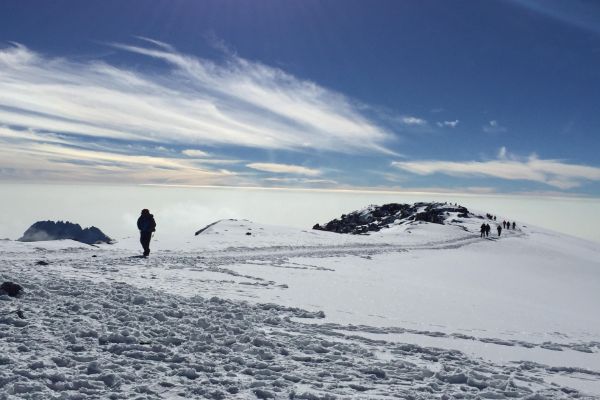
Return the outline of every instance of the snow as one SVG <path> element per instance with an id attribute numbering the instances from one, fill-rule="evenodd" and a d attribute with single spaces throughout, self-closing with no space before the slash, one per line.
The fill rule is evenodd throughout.
<path id="1" fill-rule="evenodd" d="M 0 240 L 0 279 L 23 284 L 26 293 L 20 298 L 0 297 L 0 398 L 234 398 L 241 399 L 274 398 L 326 399 L 331 398 L 529 398 L 533 399 L 600 398 L 600 320 L 596 317 L 600 296 L 600 245 L 517 222 L 518 230 L 505 230 L 499 239 L 494 232 L 486 240 L 479 237 L 480 218 L 464 218 L 454 224 L 406 223 L 368 235 L 348 235 L 258 224 L 243 220 L 221 220 L 199 234 L 161 236 L 160 230 L 155 234 L 150 258 L 141 258 L 137 237 L 121 237 L 115 245 L 88 246 L 72 241 L 24 243 Z M 18 318 L 16 311 L 21 310 L 25 318 Z M 36 265 L 42 259 L 49 265 Z"/>

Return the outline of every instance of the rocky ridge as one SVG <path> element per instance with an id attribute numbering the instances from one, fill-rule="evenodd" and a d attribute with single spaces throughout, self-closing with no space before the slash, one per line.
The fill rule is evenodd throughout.
<path id="1" fill-rule="evenodd" d="M 38 221 L 26 230 L 22 237 L 17 240 L 24 242 L 29 242 L 70 239 L 87 244 L 112 243 L 112 239 L 106 235 L 99 229 L 95 227 L 82 228 L 79 224 L 72 223 L 67 221 L 49 221 Z"/>
<path id="2" fill-rule="evenodd" d="M 420 221 L 439 224 L 446 224 L 457 220 L 454 218 L 467 218 L 475 216 L 465 207 L 448 203 L 437 203 L 419 202 L 412 204 L 407 204 L 391 203 L 380 206 L 372 205 L 361 210 L 355 211 L 348 214 L 343 214 L 340 218 L 332 220 L 322 225 L 318 224 L 313 225 L 313 229 L 339 233 L 360 234 L 367 234 L 370 232 L 376 232 L 394 225 L 406 224 Z"/>

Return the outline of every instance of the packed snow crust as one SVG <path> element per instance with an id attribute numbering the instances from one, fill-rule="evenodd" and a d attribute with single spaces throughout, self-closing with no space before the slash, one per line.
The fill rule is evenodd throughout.
<path id="1" fill-rule="evenodd" d="M 367 399 L 405 398 L 410 399 L 543 399 L 600 398 L 600 320 L 596 317 L 600 296 L 600 245 L 517 223 L 518 228 L 482 239 L 478 236 L 481 220 L 474 215 L 446 225 L 415 221 L 395 225 L 366 236 L 269 226 L 241 220 L 223 220 L 182 238 L 161 237 L 159 229 L 151 245 L 153 252 L 148 259 L 140 258 L 137 237 L 121 238 L 113 245 L 88 246 L 70 240 L 28 243 L 0 241 L 0 280 L 20 283 L 26 291 L 20 299 L 0 295 L 0 399 L 172 398 L 245 399 Z"/>

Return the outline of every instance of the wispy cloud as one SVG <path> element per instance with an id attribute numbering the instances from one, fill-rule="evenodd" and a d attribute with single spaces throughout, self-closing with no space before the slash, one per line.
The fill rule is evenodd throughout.
<path id="1" fill-rule="evenodd" d="M 249 148 L 272 150 L 334 152 L 345 154 L 396 154 L 387 148 L 395 136 L 364 113 L 367 108 L 344 95 L 291 75 L 280 69 L 244 59 L 229 51 L 224 53 L 224 62 L 218 63 L 182 54 L 167 43 L 139 36 L 144 46 L 112 44 L 114 48 L 163 62 L 162 68 L 153 63 L 153 69 L 112 65 L 99 61 L 49 57 L 17 44 L 0 50 L 0 164 L 4 176 L 41 176 L 38 171 L 46 171 L 47 178 L 88 179 L 93 176 L 106 181 L 134 178 L 147 182 L 163 182 L 168 179 L 193 184 L 232 184 L 230 171 L 220 170 L 218 164 L 231 164 L 240 162 L 216 154 L 229 154 L 222 149 Z M 316 170 L 306 169 L 287 172 L 315 176 Z M 120 170 L 119 175 L 105 173 Z"/>
<path id="2" fill-rule="evenodd" d="M 410 125 L 423 126 L 427 124 L 427 121 L 421 118 L 420 118 L 413 116 L 403 116 L 405 117 L 401 117 L 400 121 L 404 124 L 406 125 Z"/>
<path id="3" fill-rule="evenodd" d="M 283 178 L 279 177 L 270 177 L 263 180 L 270 183 L 289 185 L 290 184 L 311 185 L 309 186 L 316 185 L 338 185 L 338 182 L 334 180 L 324 179 L 297 178 L 287 177 Z"/>
<path id="4" fill-rule="evenodd" d="M 509 180 L 521 180 L 538 182 L 561 189 L 568 189 L 580 186 L 585 181 L 600 181 L 600 168 L 596 167 L 567 163 L 560 160 L 538 158 L 535 153 L 525 158 L 520 158 L 507 153 L 506 148 L 502 147 L 499 151 L 497 159 L 484 161 L 466 161 L 462 162 L 433 160 L 419 161 L 396 161 L 391 164 L 395 167 L 419 175 L 445 174 L 450 176 L 467 177 L 491 177 Z"/>
<path id="5" fill-rule="evenodd" d="M 460 121 L 457 118 L 456 120 L 450 121 L 442 121 L 435 123 L 440 127 L 447 127 L 454 128 L 458 125 Z"/>
<path id="6" fill-rule="evenodd" d="M 155 149 L 160 154 L 145 155 L 136 150 L 135 146 L 128 146 L 127 151 L 117 151 L 111 147 L 90 143 L 85 147 L 79 142 L 68 136 L 41 133 L 33 131 L 19 131 L 0 125 L 0 178 L 7 179 L 32 180 L 87 181 L 155 183 L 177 183 L 234 184 L 238 178 L 238 174 L 223 168 L 214 168 L 214 165 L 232 163 L 236 160 L 220 160 L 216 159 L 200 160 L 182 158 L 167 149 Z"/>
<path id="7" fill-rule="evenodd" d="M 249 163 L 246 167 L 253 169 L 265 172 L 302 175 L 311 176 L 317 176 L 322 174 L 320 170 L 297 165 L 282 164 L 276 163 Z"/>
<path id="8" fill-rule="evenodd" d="M 498 133 L 502 133 L 507 131 L 507 128 L 499 124 L 500 123 L 496 120 L 492 120 L 482 127 L 482 130 L 486 133 L 494 134 Z"/>
<path id="9" fill-rule="evenodd" d="M 586 30 L 600 36 L 600 28 L 597 23 L 598 7 L 597 2 L 591 1 L 550 2 L 542 0 L 512 0 L 512 2 L 521 6 L 525 7 L 530 10 L 554 19 L 568 25 L 577 27 Z"/>
<path id="10" fill-rule="evenodd" d="M 192 157 L 197 157 L 202 158 L 207 157 L 210 155 L 208 153 L 201 150 L 195 149 L 186 149 L 181 152 L 181 153 L 187 156 Z"/>
<path id="11" fill-rule="evenodd" d="M 503 146 L 498 150 L 498 154 L 497 157 L 502 160 L 507 159 L 507 150 L 505 146 Z"/>
<path id="12" fill-rule="evenodd" d="M 307 81 L 301 80 L 281 70 L 232 55 L 222 65 L 178 53 L 167 44 L 149 39 L 143 39 L 155 47 L 145 47 L 115 44 L 115 48 L 165 61 L 165 71 L 145 72 L 93 61 L 83 63 L 61 58 L 48 58 L 19 45 L 0 50 L 0 124 L 47 131 L 115 139 L 189 144 L 235 145 L 260 148 L 297 150 L 310 149 L 351 153 L 365 150 L 376 153 L 390 153 L 384 143 L 392 138 L 391 134 L 361 113 L 359 107 L 351 99 Z"/>

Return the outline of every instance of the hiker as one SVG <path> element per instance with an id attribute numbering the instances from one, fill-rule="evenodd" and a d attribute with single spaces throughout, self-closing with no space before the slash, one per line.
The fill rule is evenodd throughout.
<path id="1" fill-rule="evenodd" d="M 486 224 L 486 237 L 488 237 L 491 231 L 491 228 L 489 224 Z"/>
<path id="2" fill-rule="evenodd" d="M 485 223 L 481 225 L 480 229 L 481 237 L 483 238 L 485 234 L 486 231 L 486 227 Z"/>
<path id="3" fill-rule="evenodd" d="M 146 257 L 150 254 L 150 250 L 149 246 L 152 235 L 156 227 L 156 223 L 153 216 L 148 209 L 143 209 L 140 216 L 137 221 L 137 226 L 140 231 L 140 242 L 142 246 L 144 251 L 143 256 Z"/>
<path id="4" fill-rule="evenodd" d="M 504 229 L 505 227 L 506 229 L 506 222 L 504 219 L 502 223 Z"/>
<path id="5" fill-rule="evenodd" d="M 516 224 L 513 220 L 512 225 L 512 229 L 515 230 L 516 228 Z"/>
<path id="6" fill-rule="evenodd" d="M 502 236 L 501 235 L 502 227 L 499 225 L 497 225 L 497 229 L 498 237 Z"/>

